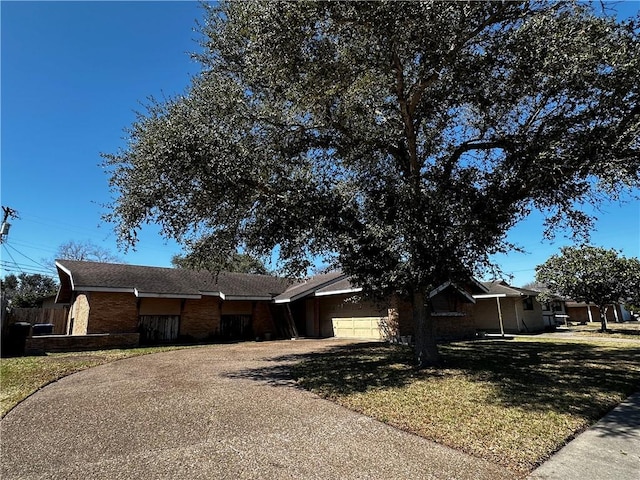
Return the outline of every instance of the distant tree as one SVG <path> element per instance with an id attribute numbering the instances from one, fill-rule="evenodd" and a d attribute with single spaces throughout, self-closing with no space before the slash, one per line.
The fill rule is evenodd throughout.
<path id="1" fill-rule="evenodd" d="M 210 255 L 203 255 L 202 248 L 198 254 L 190 253 L 183 255 L 174 255 L 171 260 L 172 265 L 177 268 L 196 269 L 204 269 L 216 272 L 220 271 L 240 273 L 259 274 L 265 275 L 270 273 L 262 261 L 246 253 L 232 252 L 230 255 L 223 251 L 214 247 L 210 251 Z"/>
<path id="2" fill-rule="evenodd" d="M 7 275 L 1 282 L 1 289 L 10 307 L 23 308 L 36 307 L 40 299 L 49 295 L 55 294 L 57 290 L 57 283 L 53 278 L 39 274 L 28 274 L 22 273 L 17 276 L 13 274 Z"/>
<path id="3" fill-rule="evenodd" d="M 183 96 L 151 103 L 130 128 L 125 149 L 105 156 L 114 200 L 106 219 L 114 222 L 121 242 L 135 245 L 137 232 L 145 222 L 158 222 L 164 234 L 181 242 L 194 242 L 203 237 L 228 256 L 239 248 L 260 258 L 278 252 L 283 271 L 304 276 L 317 256 L 327 256 L 371 296 L 403 295 L 412 306 L 417 364 L 423 366 L 439 362 L 428 292 L 446 280 L 464 282 L 490 265 L 491 255 L 514 247 L 505 239 L 508 230 L 535 208 L 545 213 L 549 233 L 560 225 L 585 234 L 592 220 L 575 206 L 617 196 L 640 184 L 639 128 L 640 124 L 640 47 L 638 22 L 597 17 L 588 2 L 525 1 L 445 2 L 274 2 L 248 1 L 219 1 L 207 7 L 202 27 L 202 69 Z"/>
<path id="4" fill-rule="evenodd" d="M 59 246 L 56 255 L 55 259 L 72 260 L 85 261 L 113 263 L 121 261 L 119 257 L 106 248 L 95 244 L 88 240 L 82 242 L 78 242 L 71 240 Z"/>
<path id="5" fill-rule="evenodd" d="M 562 247 L 560 255 L 553 255 L 543 264 L 536 267 L 536 280 L 547 285 L 551 293 L 555 293 L 575 300 L 594 304 L 599 308 L 602 331 L 607 331 L 607 324 L 606 313 L 609 306 L 615 303 L 627 303 L 630 298 L 637 299 L 640 283 L 640 261 L 636 258 L 629 258 L 621 257 L 617 251 L 590 246 L 581 247 Z"/>
<path id="6" fill-rule="evenodd" d="M 628 295 L 624 302 L 627 309 L 634 312 L 640 312 L 640 260 L 636 258 L 628 258 L 626 260 L 630 279 L 628 287 Z"/>

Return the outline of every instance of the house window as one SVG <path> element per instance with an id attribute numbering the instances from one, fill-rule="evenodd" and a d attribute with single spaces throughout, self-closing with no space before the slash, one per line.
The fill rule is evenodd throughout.
<path id="1" fill-rule="evenodd" d="M 526 310 L 532 310 L 534 309 L 533 305 L 533 301 L 532 297 L 526 297 L 524 298 L 523 299 L 523 309 Z"/>

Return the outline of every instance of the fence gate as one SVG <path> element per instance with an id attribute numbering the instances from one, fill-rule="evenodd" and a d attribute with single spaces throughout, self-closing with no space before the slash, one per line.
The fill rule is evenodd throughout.
<path id="1" fill-rule="evenodd" d="M 179 331 L 180 315 L 142 315 L 139 317 L 140 343 L 143 344 L 169 343 L 178 340 Z"/>

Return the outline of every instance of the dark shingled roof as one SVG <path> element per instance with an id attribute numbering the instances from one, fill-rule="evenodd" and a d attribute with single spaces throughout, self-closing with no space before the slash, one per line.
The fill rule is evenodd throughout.
<path id="1" fill-rule="evenodd" d="M 217 275 L 211 272 L 203 270 L 198 271 L 194 270 L 93 262 L 60 260 L 56 262 L 61 272 L 61 293 L 65 288 L 63 276 L 69 276 L 74 290 L 136 291 L 140 294 L 172 296 L 198 296 L 202 293 L 220 293 L 225 296 L 242 297 L 259 297 L 272 298 L 285 291 L 293 282 L 289 279 L 265 275 L 260 275 L 222 272 Z"/>
<path id="2" fill-rule="evenodd" d="M 340 280 L 327 286 L 321 288 L 316 291 L 317 294 L 323 294 L 328 295 L 341 292 L 352 290 L 362 290 L 351 283 L 351 279 L 347 277 Z"/>
<path id="3" fill-rule="evenodd" d="M 284 292 L 276 297 L 275 300 L 278 303 L 290 302 L 314 292 L 326 286 L 336 282 L 346 277 L 345 273 L 339 272 L 332 272 L 332 273 L 317 275 L 305 281 L 293 285 Z"/>
<path id="4" fill-rule="evenodd" d="M 518 296 L 536 296 L 541 292 L 516 287 L 512 287 L 503 281 L 493 281 L 489 282 L 481 282 L 489 291 L 484 295 L 495 295 Z"/>

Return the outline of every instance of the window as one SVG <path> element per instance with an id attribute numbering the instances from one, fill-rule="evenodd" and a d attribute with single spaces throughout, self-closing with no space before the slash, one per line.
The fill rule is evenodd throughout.
<path id="1" fill-rule="evenodd" d="M 526 310 L 532 310 L 534 309 L 533 305 L 533 301 L 532 297 L 526 297 L 524 298 L 523 299 L 523 309 Z"/>

